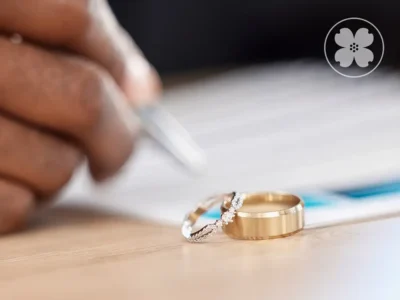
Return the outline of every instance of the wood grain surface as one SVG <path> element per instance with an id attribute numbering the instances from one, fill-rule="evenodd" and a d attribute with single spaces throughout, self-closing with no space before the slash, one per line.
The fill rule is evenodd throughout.
<path id="1" fill-rule="evenodd" d="M 0 238 L 0 299 L 10 300 L 21 299 L 130 299 L 292 299 L 396 299 L 400 299 L 400 254 L 400 218 L 395 217 L 356 224 L 351 224 L 314 229 L 307 229 L 292 237 L 266 241 L 242 241 L 232 240 L 221 234 L 214 237 L 212 241 L 202 244 L 189 244 L 181 238 L 179 229 L 145 223 L 125 217 L 103 212 L 71 207 L 61 207 L 53 209 L 36 220 L 29 229 L 21 233 Z"/>

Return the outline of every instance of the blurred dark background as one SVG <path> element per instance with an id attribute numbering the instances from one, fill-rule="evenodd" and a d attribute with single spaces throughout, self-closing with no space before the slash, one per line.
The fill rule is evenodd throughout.
<path id="1" fill-rule="evenodd" d="M 350 17 L 358 17 L 366 19 L 373 23 L 382 33 L 386 48 L 383 64 L 396 66 L 400 55 L 399 38 L 400 23 L 399 14 L 400 3 L 388 0 L 374 1 L 348 2 L 312 0 L 297 1 L 291 0 L 278 0 L 264 1 L 260 0 L 236 1 L 219 0 L 215 1 L 186 0 L 110 0 L 110 4 L 121 23 L 133 37 L 153 65 L 164 75 L 207 68 L 213 68 L 226 65 L 233 65 L 301 58 L 324 58 L 323 44 L 326 35 L 331 27 L 340 20 Z"/>

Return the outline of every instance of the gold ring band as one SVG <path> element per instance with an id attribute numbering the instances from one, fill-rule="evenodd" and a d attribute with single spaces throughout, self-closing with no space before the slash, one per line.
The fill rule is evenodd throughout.
<path id="1" fill-rule="evenodd" d="M 289 236 L 303 229 L 304 225 L 304 203 L 300 197 L 291 194 L 274 192 L 266 192 L 264 193 L 246 193 L 244 199 L 242 207 L 236 213 L 231 223 L 227 224 L 223 227 L 223 231 L 229 236 L 236 239 L 251 239 L 255 240 L 268 239 Z M 230 205 L 230 200 L 225 200 L 221 206 L 221 213 L 229 211 Z"/>

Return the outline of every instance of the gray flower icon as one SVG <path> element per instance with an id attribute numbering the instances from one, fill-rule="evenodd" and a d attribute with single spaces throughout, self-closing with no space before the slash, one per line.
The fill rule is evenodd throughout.
<path id="1" fill-rule="evenodd" d="M 347 28 L 342 28 L 339 33 L 335 35 L 335 40 L 336 44 L 344 48 L 342 48 L 336 51 L 335 56 L 335 61 L 340 63 L 340 66 L 346 68 L 352 65 L 354 60 L 359 67 L 363 68 L 368 67 L 369 63 L 373 61 L 374 55 L 372 51 L 366 48 L 372 44 L 374 40 L 374 35 L 368 32 L 368 29 L 364 28 L 359 28 L 354 37 L 351 30 Z"/>

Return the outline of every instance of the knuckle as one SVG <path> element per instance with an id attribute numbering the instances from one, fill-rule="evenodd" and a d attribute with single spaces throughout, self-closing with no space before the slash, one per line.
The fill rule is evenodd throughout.
<path id="1" fill-rule="evenodd" d="M 73 0 L 69 1 L 58 1 L 54 2 L 53 11 L 53 15 L 58 18 L 58 22 L 53 23 L 57 28 L 57 32 L 63 33 L 62 36 L 64 36 L 67 41 L 69 40 L 72 42 L 84 38 L 86 34 L 89 29 L 92 22 L 92 14 L 90 11 L 89 0 Z M 62 29 L 67 25 L 69 30 L 66 31 Z M 75 20 L 72 23 L 71 20 Z"/>
<path id="2" fill-rule="evenodd" d="M 71 179 L 74 173 L 75 169 L 76 166 L 68 165 L 68 163 L 63 163 L 62 166 L 59 162 L 59 165 L 57 169 L 53 172 L 52 171 L 53 175 L 51 178 L 48 178 L 48 182 L 46 186 L 41 192 L 45 195 L 49 195 L 53 194 L 63 188 Z M 55 164 L 50 164 L 53 165 Z"/>
<path id="3" fill-rule="evenodd" d="M 20 187 L 16 186 L 4 181 L 0 180 L 0 233 L 5 233 L 13 231 L 20 228 L 24 223 L 28 215 L 33 208 L 33 194 L 29 191 Z"/>
<path id="4" fill-rule="evenodd" d="M 64 25 L 67 23 L 70 29 L 67 33 L 69 36 L 69 40 L 73 43 L 77 43 L 79 44 L 86 40 L 88 36 L 88 32 L 95 26 L 100 24 L 102 26 L 104 15 L 104 8 L 108 6 L 107 1 L 103 0 L 71 0 L 67 1 L 57 1 L 58 6 L 57 11 L 62 18 L 64 22 L 60 23 Z M 72 23 L 71 20 L 76 20 Z"/>
<path id="5" fill-rule="evenodd" d="M 80 116 L 80 120 L 79 129 L 90 130 L 94 128 L 100 121 L 103 115 L 106 93 L 105 78 L 101 71 L 94 67 L 84 67 L 80 73 L 80 77 L 77 83 L 78 88 L 76 92 L 77 94 L 75 98 L 76 104 L 76 111 Z"/>
<path id="6" fill-rule="evenodd" d="M 43 170 L 42 174 L 44 174 L 42 182 L 40 188 L 40 193 L 46 195 L 52 194 L 58 191 L 63 187 L 69 182 L 73 175 L 75 170 L 79 164 L 81 160 L 81 155 L 78 150 L 68 145 L 53 145 L 51 151 L 53 155 L 45 155 L 40 163 L 40 169 Z"/>

